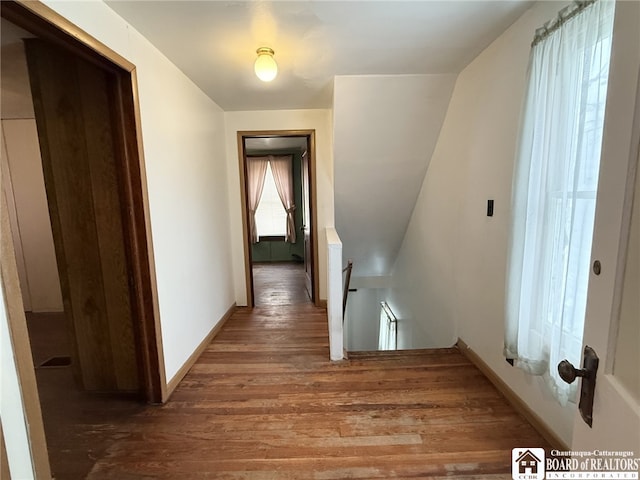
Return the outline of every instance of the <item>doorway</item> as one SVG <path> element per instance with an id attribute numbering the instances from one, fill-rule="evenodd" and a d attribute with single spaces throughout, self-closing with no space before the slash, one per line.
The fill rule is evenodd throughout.
<path id="1" fill-rule="evenodd" d="M 315 130 L 279 130 L 265 131 L 238 132 L 238 145 L 242 200 L 246 283 L 248 306 L 285 305 L 313 302 L 318 305 L 317 237 L 315 167 Z M 292 196 L 288 201 L 277 186 L 270 185 L 273 165 L 280 184 L 282 176 L 275 164 L 288 163 Z M 273 228 L 261 210 L 271 203 L 283 217 L 275 222 Z M 257 175 L 262 181 L 259 187 L 249 184 Z M 281 208 L 283 202 L 292 209 L 288 218 L 286 207 Z"/>
<path id="2" fill-rule="evenodd" d="M 77 417 L 91 411 L 104 413 L 103 424 L 109 423 L 110 413 L 136 410 L 142 407 L 140 400 L 157 404 L 164 400 L 166 385 L 160 349 L 156 297 L 152 281 L 150 237 L 147 230 L 147 202 L 143 188 L 143 168 L 135 90 L 135 67 L 41 4 L 2 3 L 3 34 L 7 25 L 28 39 L 29 75 L 37 102 L 31 119 L 33 134 L 28 141 L 41 146 L 40 175 L 44 173 L 46 222 L 55 244 L 53 263 L 59 277 L 57 288 L 63 297 L 56 316 L 28 315 L 45 329 L 31 338 L 34 349 L 51 347 L 55 336 L 45 333 L 54 328 L 61 345 L 51 359 L 49 353 L 30 351 L 26 331 L 25 311 L 33 310 L 33 299 L 25 289 L 25 281 L 19 287 L 20 263 L 24 264 L 22 245 L 15 235 L 16 227 L 3 215 L 3 244 L 2 277 L 7 302 L 8 318 L 22 384 L 36 474 L 48 478 L 47 443 L 56 443 L 52 430 L 62 437 L 78 433 L 54 427 L 44 428 L 41 417 L 54 410 L 58 422 L 67 415 L 76 417 L 76 425 L 83 422 Z M 3 164 L 3 201 L 16 198 L 8 189 Z M 37 367 L 48 368 L 49 389 L 42 389 L 42 370 L 33 370 Z M 83 96 L 85 112 L 77 112 L 74 97 Z M 65 375 L 64 368 L 74 371 L 62 382 L 52 378 Z M 79 151 L 92 144 L 96 151 L 78 155 Z M 80 478 L 80 472 L 68 471 L 68 478 Z M 72 85 L 60 76 L 61 72 L 77 82 Z M 74 469 L 78 462 L 67 457 L 67 465 Z M 87 438 L 87 448 L 94 448 L 93 439 Z M 61 93 L 70 86 L 76 92 Z M 92 79 L 103 85 L 100 89 Z M 55 326 L 62 323 L 62 331 Z"/>

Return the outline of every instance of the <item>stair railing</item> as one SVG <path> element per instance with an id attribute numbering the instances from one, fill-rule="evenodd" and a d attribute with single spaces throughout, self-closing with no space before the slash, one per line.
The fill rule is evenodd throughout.
<path id="1" fill-rule="evenodd" d="M 346 273 L 344 284 L 343 295 L 343 309 L 342 307 L 343 315 L 343 324 L 344 321 L 346 310 L 348 296 L 351 276 L 353 266 L 353 262 L 349 259 L 347 265 L 343 270 L 343 273 L 347 272 Z"/>

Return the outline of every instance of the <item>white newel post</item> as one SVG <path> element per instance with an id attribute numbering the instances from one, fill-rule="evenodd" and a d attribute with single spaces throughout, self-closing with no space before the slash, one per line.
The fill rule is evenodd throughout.
<path id="1" fill-rule="evenodd" d="M 343 360 L 343 326 L 342 303 L 343 288 L 342 273 L 342 243 L 335 229 L 331 227 L 326 229 L 327 255 L 327 284 L 327 307 L 330 353 L 330 360 L 335 361 Z"/>

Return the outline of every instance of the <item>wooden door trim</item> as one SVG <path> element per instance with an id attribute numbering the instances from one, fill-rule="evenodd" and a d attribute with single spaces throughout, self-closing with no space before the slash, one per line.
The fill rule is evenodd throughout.
<path id="1" fill-rule="evenodd" d="M 142 353 L 144 392 L 149 403 L 161 403 L 167 400 L 167 391 L 159 315 L 159 308 L 150 222 L 149 207 L 140 115 L 136 66 L 45 5 L 36 0 L 2 1 L 0 13 L 2 17 L 41 38 L 55 43 L 68 50 L 116 74 L 118 102 L 116 109 L 118 118 L 114 120 L 114 127 L 121 134 L 123 162 L 119 167 L 123 185 L 122 201 L 129 209 L 125 217 L 128 253 L 130 254 L 134 300 L 138 321 L 135 326 L 138 330 L 137 347 Z"/>
<path id="2" fill-rule="evenodd" d="M 162 403 L 168 399 L 159 316 L 159 309 L 144 157 L 136 69 L 133 64 L 39 1 L 18 0 L 0 2 L 0 16 L 39 37 L 50 41 L 114 73 L 117 81 L 118 109 L 114 125 L 121 135 L 123 162 L 119 169 L 123 180 L 122 200 L 129 208 L 128 215 L 123 218 L 127 224 L 126 232 L 132 270 L 133 296 L 138 320 L 135 326 L 138 330 L 137 345 L 142 357 L 144 393 L 149 403 Z M 46 441 L 26 326 L 16 269 L 10 268 L 15 262 L 13 242 L 9 235 L 5 242 L 10 248 L 1 248 L 0 262 L 3 288 L 6 293 L 7 313 L 23 396 L 25 400 L 25 416 L 30 429 L 30 441 L 35 478 L 51 478 Z"/>
<path id="3" fill-rule="evenodd" d="M 0 194 L 0 283 L 5 295 L 4 299 L 7 317 L 10 340 L 12 345 L 21 392 L 30 448 L 32 455 L 32 463 L 35 479 L 50 479 L 51 475 L 47 446 L 41 409 L 25 316 L 21 295 L 14 249 L 5 198 Z"/>
<path id="4" fill-rule="evenodd" d="M 116 91 L 120 98 L 115 102 L 120 128 L 115 129 L 117 133 L 122 135 L 122 142 L 117 142 L 119 147 L 123 147 L 122 156 L 124 162 L 123 169 L 123 203 L 130 207 L 123 215 L 126 224 L 125 231 L 128 246 L 129 264 L 132 270 L 134 287 L 134 318 L 141 319 L 135 326 L 138 330 L 139 348 L 142 359 L 142 377 L 146 400 L 151 403 L 165 403 L 168 399 L 169 393 L 166 380 L 155 267 L 149 208 L 146 172 L 143 149 L 137 80 L 137 73 L 134 68 L 127 76 L 123 71 L 118 77 L 119 86 Z"/>
<path id="5" fill-rule="evenodd" d="M 316 306 L 321 306 L 319 295 L 318 241 L 316 173 L 316 158 L 315 129 L 304 129 L 300 130 L 273 130 L 237 131 L 238 158 L 240 179 L 244 258 L 245 270 L 245 278 L 247 297 L 247 306 L 252 308 L 255 304 L 254 299 L 253 277 L 251 269 L 252 260 L 251 249 L 251 242 L 249 234 L 249 218 L 246 182 L 246 168 L 244 144 L 244 138 L 277 137 L 307 137 L 309 161 L 309 204 L 311 216 L 311 225 L 312 229 L 311 236 L 312 263 L 313 275 L 313 299 Z"/>
<path id="6" fill-rule="evenodd" d="M 99 62 L 105 67 L 110 68 L 114 65 L 127 71 L 135 70 L 135 65 L 47 6 L 37 0 L 2 0 L 0 9 L 2 17 L 39 37 L 55 43 L 92 62 Z"/>

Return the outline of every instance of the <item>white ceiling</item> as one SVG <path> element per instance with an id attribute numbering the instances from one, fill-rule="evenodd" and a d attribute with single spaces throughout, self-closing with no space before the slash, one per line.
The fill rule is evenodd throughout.
<path id="1" fill-rule="evenodd" d="M 525 11 L 533 2 L 528 0 L 468 1 L 357 1 L 224 1 L 106 0 L 107 4 L 155 45 L 226 111 L 311 108 L 331 108 L 333 76 L 344 75 L 457 73 Z M 256 49 L 262 46 L 273 47 L 279 67 L 279 76 L 271 83 L 260 82 L 252 72 Z"/>

